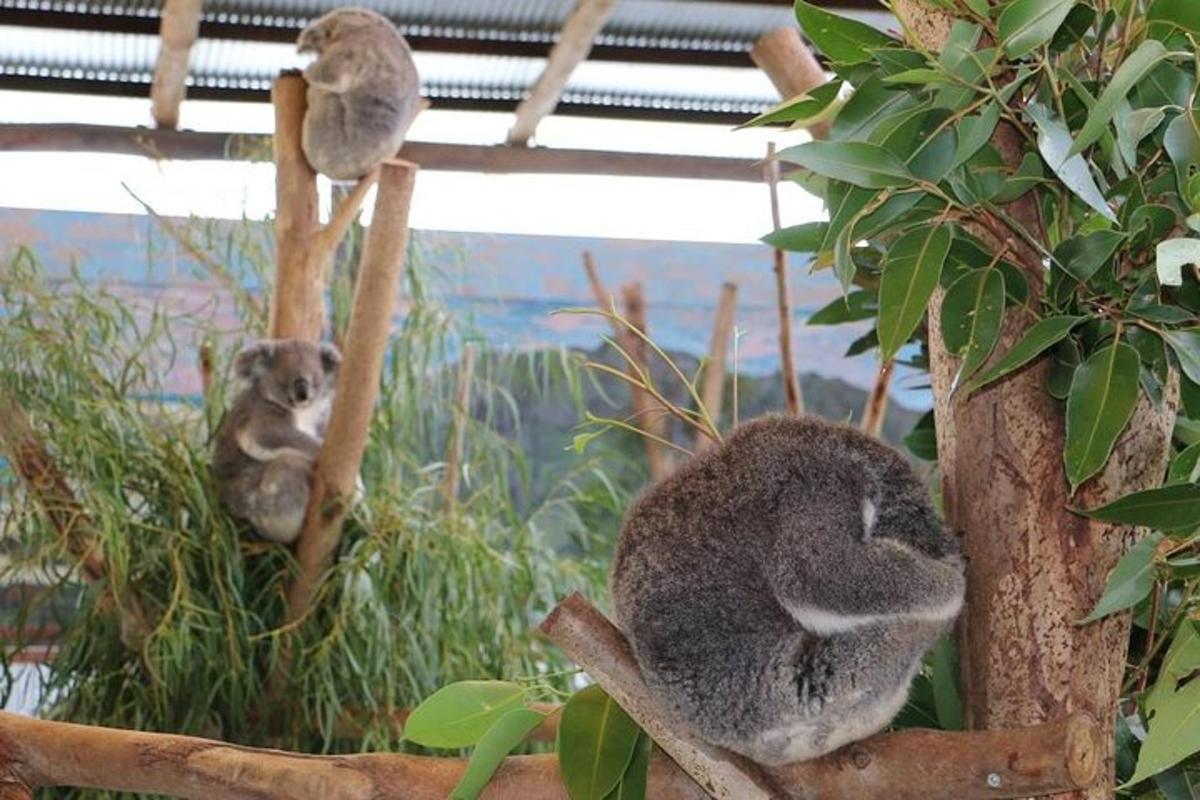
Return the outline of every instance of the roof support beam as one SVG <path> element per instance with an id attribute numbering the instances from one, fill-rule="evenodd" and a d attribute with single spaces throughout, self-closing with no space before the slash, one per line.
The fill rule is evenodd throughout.
<path id="1" fill-rule="evenodd" d="M 165 0 L 160 29 L 160 44 L 151 91 L 153 119 L 159 128 L 174 129 L 178 127 L 180 107 L 186 93 L 186 80 L 191 49 L 198 37 L 202 0 Z"/>
<path id="2" fill-rule="evenodd" d="M 595 37 L 615 10 L 616 0 L 580 0 L 564 24 L 558 41 L 550 51 L 544 70 L 531 88 L 529 94 L 516 109 L 516 120 L 509 132 L 507 141 L 509 145 L 526 145 L 533 136 L 540 121 L 551 113 L 557 105 L 572 73 L 578 64 L 586 59 L 591 50 Z"/>

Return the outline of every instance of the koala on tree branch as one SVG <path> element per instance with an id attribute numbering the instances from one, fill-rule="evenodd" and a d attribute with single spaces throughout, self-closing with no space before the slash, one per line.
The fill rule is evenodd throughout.
<path id="1" fill-rule="evenodd" d="M 364 8 L 337 9 L 316 20 L 302 31 L 296 44 L 300 53 L 315 52 L 318 58 L 305 69 L 308 107 L 302 129 L 302 150 L 313 169 L 335 180 L 358 180 L 388 158 L 395 156 L 418 109 L 419 79 L 409 46 L 388 19 Z"/>
<path id="2" fill-rule="evenodd" d="M 648 687 L 674 721 L 702 739 L 771 766 L 816 757 L 883 729 L 905 703 L 909 684 L 928 648 L 949 629 L 961 606 L 965 584 L 958 543 L 936 517 L 925 487 L 899 453 L 856 430 L 810 417 L 772 416 L 738 427 L 723 445 L 696 458 L 642 495 L 626 517 L 616 551 L 611 587 L 617 620 L 630 642 Z"/>
<path id="3" fill-rule="evenodd" d="M 240 352 L 233 367 L 237 376 L 249 382 L 221 423 L 215 438 L 213 471 L 220 499 L 233 515 L 249 521 L 263 538 L 286 544 L 293 543 L 300 531 L 308 503 L 313 466 L 319 452 L 332 401 L 336 374 L 341 358 L 335 347 L 296 340 L 262 341 Z"/>

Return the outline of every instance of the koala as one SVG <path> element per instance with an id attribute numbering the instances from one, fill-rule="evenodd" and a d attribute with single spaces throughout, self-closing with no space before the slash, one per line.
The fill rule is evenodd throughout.
<path id="1" fill-rule="evenodd" d="M 220 499 L 233 515 L 249 521 L 263 538 L 290 545 L 300 533 L 309 497 L 311 476 L 330 410 L 340 354 L 335 347 L 296 340 L 270 340 L 257 343 L 238 354 L 234 364 L 235 375 L 248 382 L 223 420 L 215 436 L 213 472 Z"/>
<path id="2" fill-rule="evenodd" d="M 651 693 L 674 722 L 701 739 L 770 766 L 814 758 L 883 729 L 906 702 L 908 686 L 928 648 L 950 627 L 962 605 L 965 583 L 957 539 L 944 529 L 929 502 L 928 491 L 898 452 L 856 430 L 812 417 L 769 416 L 739 426 L 724 444 L 697 457 L 640 496 L 623 521 L 610 582 L 615 613 Z"/>
<path id="3" fill-rule="evenodd" d="M 391 22 L 381 15 L 363 8 L 336 9 L 308 25 L 296 41 L 299 53 L 315 52 L 318 58 L 305 69 L 308 106 L 302 126 L 302 148 L 311 167 L 333 180 L 357 180 L 398 152 L 419 104 L 419 79 L 410 48 Z"/>

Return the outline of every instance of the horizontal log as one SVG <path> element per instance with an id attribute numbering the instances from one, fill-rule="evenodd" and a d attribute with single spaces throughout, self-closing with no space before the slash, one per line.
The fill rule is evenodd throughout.
<path id="1" fill-rule="evenodd" d="M 761 170 L 752 159 L 606 151 L 579 149 L 448 144 L 410 141 L 404 144 L 397 157 L 416 163 L 424 170 L 524 174 L 577 174 L 761 182 Z M 98 152 L 180 160 L 236 160 L 263 161 L 271 159 L 270 135 L 166 130 L 80 124 L 0 124 L 0 151 Z"/>

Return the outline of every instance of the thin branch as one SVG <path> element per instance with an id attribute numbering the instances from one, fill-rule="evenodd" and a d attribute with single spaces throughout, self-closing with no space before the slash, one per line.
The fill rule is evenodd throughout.
<path id="1" fill-rule="evenodd" d="M 785 252 L 779 248 L 773 248 L 773 266 L 776 282 L 776 292 L 779 323 L 779 342 L 781 362 L 781 374 L 784 384 L 786 402 L 789 413 L 799 415 L 804 413 L 803 395 L 795 367 L 795 358 L 792 345 L 792 313 Z M 777 232 L 781 227 L 777 185 L 779 178 L 779 162 L 774 158 L 775 146 L 772 141 L 768 145 L 767 158 L 764 164 L 764 176 L 769 188 L 773 227 Z"/>
<path id="2" fill-rule="evenodd" d="M 476 360 L 476 348 L 472 345 L 467 345 L 464 349 L 459 367 L 458 382 L 451 431 L 447 446 L 446 465 L 441 488 L 443 499 L 447 509 L 453 508 L 457 500 L 461 475 L 461 465 L 465 440 L 465 428 L 470 416 L 470 399 Z"/>
<path id="3" fill-rule="evenodd" d="M 709 417 L 715 422 L 719 422 L 721 416 L 726 372 L 726 358 L 729 341 L 732 333 L 737 295 L 737 285 L 727 282 L 723 284 L 718 304 L 708 358 L 703 369 L 703 387 L 701 398 Z M 696 452 L 701 452 L 721 440 L 702 428 L 697 428 L 694 447 Z"/>
<path id="4" fill-rule="evenodd" d="M 888 391 L 894 367 L 894 361 L 889 361 L 881 365 L 865 405 L 861 423 L 861 431 L 879 439 L 881 435 L 888 405 Z"/>

